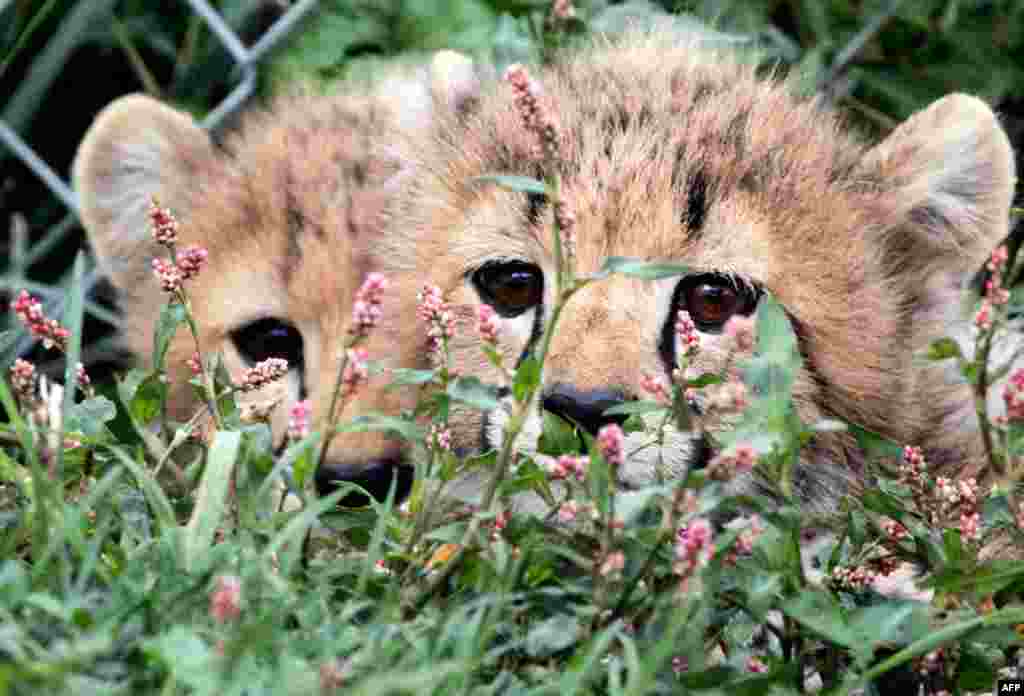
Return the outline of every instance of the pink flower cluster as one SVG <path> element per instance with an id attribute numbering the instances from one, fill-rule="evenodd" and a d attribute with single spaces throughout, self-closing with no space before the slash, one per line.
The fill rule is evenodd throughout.
<path id="1" fill-rule="evenodd" d="M 29 294 L 26 290 L 22 290 L 11 306 L 18 319 L 24 323 L 32 335 L 42 340 L 44 347 L 49 349 L 54 347 L 63 352 L 67 350 L 67 341 L 70 336 L 70 332 L 59 324 L 58 320 L 47 318 L 44 313 L 40 301 Z"/>
<path id="2" fill-rule="evenodd" d="M 681 350 L 678 352 L 680 357 L 690 358 L 694 356 L 698 353 L 700 345 L 700 339 L 693 321 L 689 313 L 684 310 L 680 310 L 677 315 L 677 320 L 675 324 L 675 331 L 681 345 Z"/>
<path id="3" fill-rule="evenodd" d="M 871 570 L 862 566 L 853 567 L 841 566 L 835 566 L 831 574 L 831 580 L 836 587 L 850 591 L 857 592 L 862 591 L 873 583 L 877 578 L 876 574 Z"/>
<path id="4" fill-rule="evenodd" d="M 190 245 L 176 252 L 176 264 L 177 268 L 180 273 L 182 281 L 188 280 L 197 276 L 208 259 L 208 251 L 204 247 L 197 245 Z"/>
<path id="5" fill-rule="evenodd" d="M 708 474 L 710 478 L 720 481 L 730 480 L 739 475 L 745 474 L 751 471 L 757 462 L 757 453 L 749 443 L 741 443 L 734 448 L 732 454 L 718 454 L 713 458 L 708 467 Z"/>
<path id="6" fill-rule="evenodd" d="M 313 412 L 312 402 L 308 399 L 295 402 L 289 410 L 289 418 L 287 434 L 287 438 L 291 441 L 296 441 L 301 440 L 308 436 L 310 432 L 312 411 Z"/>
<path id="7" fill-rule="evenodd" d="M 226 575 L 217 577 L 216 585 L 210 599 L 210 613 L 218 623 L 224 623 L 237 619 L 241 612 L 241 579 L 232 575 Z"/>
<path id="8" fill-rule="evenodd" d="M 347 350 L 347 362 L 342 377 L 342 395 L 345 397 L 351 396 L 358 388 L 360 384 L 368 379 L 368 361 L 369 355 L 367 350 L 363 348 L 358 347 Z"/>
<path id="9" fill-rule="evenodd" d="M 675 551 L 676 560 L 673 566 L 674 573 L 682 579 L 681 589 L 685 590 L 688 580 L 701 568 L 707 564 L 715 552 L 715 546 L 713 542 L 713 529 L 711 523 L 705 518 L 699 517 L 692 520 L 678 531 L 676 540 Z"/>
<path id="10" fill-rule="evenodd" d="M 962 538 L 967 541 L 976 541 L 980 539 L 980 513 L 978 497 L 979 487 L 976 479 L 972 477 L 955 481 L 946 477 L 938 476 L 936 480 L 935 492 L 940 508 L 939 513 L 940 519 L 953 518 L 958 518 Z"/>
<path id="11" fill-rule="evenodd" d="M 575 475 L 576 479 L 581 481 L 584 479 L 589 462 L 589 457 L 583 456 L 561 455 L 555 461 L 548 470 L 548 476 L 553 480 L 562 480 L 567 478 L 571 475 Z"/>
<path id="12" fill-rule="evenodd" d="M 732 339 L 737 349 L 742 352 L 748 352 L 753 350 L 756 338 L 756 326 L 754 317 L 750 316 L 735 315 L 726 322 L 723 328 L 723 333 Z"/>
<path id="13" fill-rule="evenodd" d="M 526 129 L 538 137 L 540 144 L 540 153 L 550 162 L 556 161 L 560 158 L 558 126 L 553 114 L 541 102 L 541 87 L 530 75 L 527 69 L 519 64 L 512 64 L 505 70 L 504 79 L 513 87 L 514 103 Z"/>
<path id="14" fill-rule="evenodd" d="M 269 358 L 244 371 L 238 389 L 243 392 L 253 391 L 282 378 L 286 375 L 289 367 L 287 360 L 280 358 Z"/>
<path id="15" fill-rule="evenodd" d="M 625 564 L 625 557 L 623 551 L 611 551 L 604 559 L 599 569 L 599 573 L 602 577 L 606 577 L 610 579 L 616 579 L 620 577 Z"/>
<path id="16" fill-rule="evenodd" d="M 905 526 L 893 519 L 887 517 L 883 517 L 880 522 L 882 530 L 890 541 L 895 542 L 899 542 L 909 537 L 909 533 Z"/>
<path id="17" fill-rule="evenodd" d="M 151 200 L 148 212 L 153 239 L 159 244 L 171 248 L 176 244 L 178 236 L 178 222 L 170 210 L 160 206 L 155 198 Z"/>
<path id="18" fill-rule="evenodd" d="M 560 233 L 563 257 L 565 262 L 571 265 L 576 257 L 577 242 L 576 227 L 576 218 L 575 214 L 566 201 L 559 199 L 554 206 L 554 217 Z"/>
<path id="19" fill-rule="evenodd" d="M 390 283 L 383 274 L 374 272 L 369 274 L 357 292 L 353 305 L 353 315 L 349 333 L 356 337 L 365 337 L 373 327 L 377 325 L 382 314 L 381 307 L 383 294 Z"/>
<path id="20" fill-rule="evenodd" d="M 1008 257 L 1008 250 L 1003 244 L 993 252 L 986 266 L 991 274 L 985 285 L 985 293 L 980 307 L 974 319 L 975 326 L 984 331 L 991 329 L 994 309 L 1007 303 L 1010 295 L 1009 291 L 1003 287 L 1003 277 Z"/>
<path id="21" fill-rule="evenodd" d="M 672 395 L 665 380 L 661 377 L 644 372 L 642 374 L 640 383 L 641 389 L 651 395 L 655 401 L 665 405 L 670 405 L 672 400 Z"/>
<path id="22" fill-rule="evenodd" d="M 623 430 L 619 425 L 613 423 L 603 426 L 599 431 L 596 439 L 598 448 L 604 458 L 612 468 L 619 468 L 624 462 L 624 449 L 623 451 L 625 436 Z"/>
<path id="23" fill-rule="evenodd" d="M 10 377 L 13 391 L 18 400 L 24 405 L 30 403 L 35 400 L 36 396 L 35 387 L 37 375 L 35 366 L 31 363 L 18 357 L 10 369 Z"/>
<path id="24" fill-rule="evenodd" d="M 1011 422 L 1024 420 L 1024 368 L 1020 368 L 1011 374 L 1004 388 L 1003 397 L 1006 409 L 1006 419 Z"/>
<path id="25" fill-rule="evenodd" d="M 455 330 L 455 319 L 448 303 L 444 301 L 441 290 L 437 286 L 425 284 L 417 296 L 417 317 L 427 325 L 427 333 L 430 343 L 430 350 L 436 354 L 440 352 L 445 341 L 454 336 Z"/>
<path id="26" fill-rule="evenodd" d="M 496 347 L 500 329 L 500 319 L 497 313 L 491 305 L 481 304 L 478 309 L 478 333 L 482 342 L 492 347 Z"/>
<path id="27" fill-rule="evenodd" d="M 428 441 L 435 444 L 438 448 L 444 451 L 451 451 L 452 432 L 448 428 L 441 424 L 434 423 L 430 427 L 428 437 Z"/>

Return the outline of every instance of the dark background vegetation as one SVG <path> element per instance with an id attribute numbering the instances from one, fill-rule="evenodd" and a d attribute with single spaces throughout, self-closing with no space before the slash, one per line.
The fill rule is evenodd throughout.
<path id="1" fill-rule="evenodd" d="M 610 31 L 669 12 L 703 21 L 719 30 L 751 39 L 761 48 L 765 64 L 798 71 L 808 86 L 824 90 L 866 130 L 880 136 L 914 111 L 952 90 L 980 95 L 998 108 L 1017 148 L 1024 142 L 1024 0 L 904 0 L 831 0 L 639 1 L 579 0 L 576 31 Z M 227 94 L 240 77 L 228 54 L 184 0 L 0 0 L 0 116 L 57 172 L 66 177 L 76 146 L 95 114 L 117 95 L 144 90 L 202 117 Z M 384 60 L 402 56 L 414 60 L 441 48 L 454 48 L 499 65 L 538 58 L 541 50 L 534 36 L 550 5 L 547 0 L 321 0 L 317 8 L 259 67 L 258 99 L 297 79 L 325 84 L 349 74 L 370 72 Z M 75 252 L 85 244 L 82 232 L 62 205 L 28 169 L 0 145 L 0 229 L 3 248 L 0 293 L 30 281 L 60 297 Z M 223 0 L 214 4 L 247 44 L 253 44 L 291 4 L 285 0 Z M 101 322 L 95 311 L 87 311 L 87 357 L 91 363 L 120 359 L 108 337 L 112 316 Z M 94 294 L 100 307 L 109 306 L 109 295 L 102 283 Z M 28 225 L 14 225 L 19 215 Z"/>

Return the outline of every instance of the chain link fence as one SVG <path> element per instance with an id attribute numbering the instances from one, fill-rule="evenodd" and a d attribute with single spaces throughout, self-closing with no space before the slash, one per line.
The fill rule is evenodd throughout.
<path id="1" fill-rule="evenodd" d="M 205 24 L 231 57 L 239 81 L 202 121 L 203 128 L 211 129 L 239 110 L 255 90 L 259 64 L 276 45 L 294 31 L 304 17 L 318 5 L 320 0 L 298 0 L 281 16 L 250 46 L 246 46 L 218 12 L 207 0 L 182 0 Z M 44 161 L 27 142 L 20 137 L 13 127 L 0 118 L 0 143 L 29 169 L 70 212 L 58 226 L 69 229 L 78 217 L 77 197 L 71 186 Z M 48 316 L 59 317 L 63 315 L 65 299 L 62 295 L 40 293 Z M 97 269 L 91 269 L 84 282 L 84 292 L 88 295 L 100 277 Z M 33 339 L 25 335 L 15 349 L 19 357 L 27 354 L 33 346 Z M 34 256 L 43 256 L 44 250 L 32 249 L 28 253 Z"/>

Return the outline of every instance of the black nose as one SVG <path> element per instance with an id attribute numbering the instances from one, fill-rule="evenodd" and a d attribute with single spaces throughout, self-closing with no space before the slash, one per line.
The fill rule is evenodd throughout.
<path id="1" fill-rule="evenodd" d="M 355 483 L 367 491 L 376 501 L 385 501 L 394 480 L 395 489 L 395 504 L 403 500 L 410 494 L 414 478 L 414 469 L 394 459 L 380 459 L 354 464 L 334 464 L 326 463 L 317 470 L 314 480 L 317 493 L 322 497 L 335 492 L 340 483 Z M 338 504 L 347 507 L 362 507 L 369 504 L 367 497 L 361 493 L 353 492 L 342 497 Z"/>
<path id="2" fill-rule="evenodd" d="M 612 423 L 623 424 L 627 418 L 626 416 L 604 416 L 604 411 L 625 401 L 625 394 L 618 390 L 599 390 L 581 391 L 570 385 L 564 384 L 557 384 L 547 390 L 543 400 L 544 409 L 577 424 L 595 437 L 602 426 Z"/>

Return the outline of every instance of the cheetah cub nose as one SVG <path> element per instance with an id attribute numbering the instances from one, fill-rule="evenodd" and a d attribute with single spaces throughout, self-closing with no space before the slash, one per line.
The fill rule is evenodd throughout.
<path id="1" fill-rule="evenodd" d="M 323 497 L 335 492 L 341 483 L 354 483 L 362 487 L 376 500 L 380 502 L 385 501 L 394 479 L 396 488 L 394 500 L 396 504 L 408 496 L 412 487 L 414 476 L 414 468 L 400 463 L 397 459 L 384 458 L 354 464 L 325 462 L 316 472 L 314 482 L 318 495 Z M 345 507 L 362 507 L 370 504 L 367 496 L 356 491 L 342 497 L 338 504 Z"/>
<path id="2" fill-rule="evenodd" d="M 543 400 L 544 409 L 580 426 L 595 437 L 602 426 L 612 423 L 622 425 L 628 417 L 619 415 L 605 416 L 603 411 L 626 401 L 626 396 L 621 390 L 605 389 L 582 391 L 568 384 L 557 384 L 547 390 Z"/>

